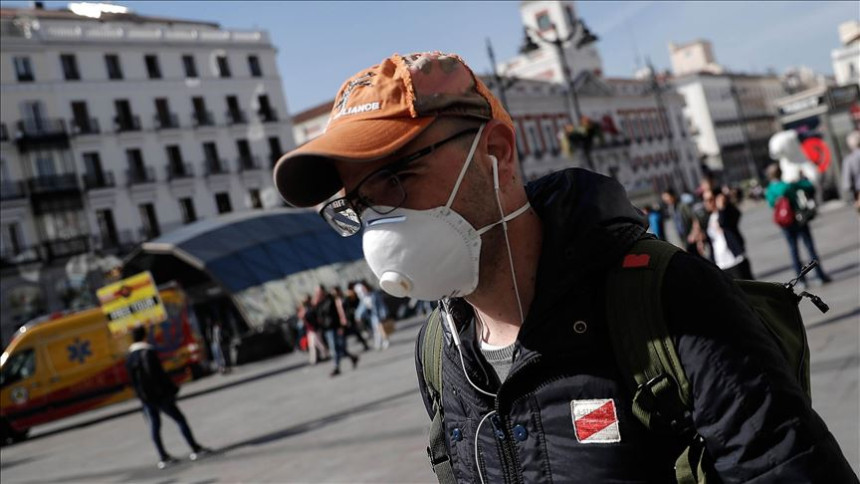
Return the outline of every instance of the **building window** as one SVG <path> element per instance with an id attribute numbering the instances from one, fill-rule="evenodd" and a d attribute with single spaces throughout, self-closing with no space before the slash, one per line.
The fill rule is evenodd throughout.
<path id="1" fill-rule="evenodd" d="M 160 230 L 154 206 L 152 203 L 139 204 L 139 212 L 142 224 L 142 235 L 147 239 L 151 239 L 160 236 Z"/>
<path id="2" fill-rule="evenodd" d="M 227 113 L 228 120 L 229 124 L 242 124 L 246 122 L 244 113 L 241 109 L 237 96 L 233 95 L 227 95 L 226 98 L 226 103 L 228 108 Z"/>
<path id="3" fill-rule="evenodd" d="M 98 152 L 88 152 L 82 154 L 85 167 L 84 181 L 86 188 L 104 188 L 113 184 L 109 182 L 108 177 L 103 169 L 99 154 Z"/>
<path id="4" fill-rule="evenodd" d="M 250 71 L 252 77 L 262 77 L 262 72 L 258 56 L 254 55 L 249 55 L 248 58 L 249 71 Z"/>
<path id="5" fill-rule="evenodd" d="M 165 147 L 167 155 L 168 163 L 167 168 L 169 179 L 180 178 L 185 177 L 191 169 L 187 170 L 182 158 L 182 154 L 178 145 L 169 145 Z"/>
<path id="6" fill-rule="evenodd" d="M 157 56 L 152 54 L 144 56 L 145 64 L 148 76 L 151 79 L 158 79 L 162 78 L 160 67 Z"/>
<path id="7" fill-rule="evenodd" d="M 126 155 L 128 166 L 127 176 L 129 185 L 153 182 L 154 180 L 154 176 L 151 169 L 146 167 L 143 159 L 141 149 L 126 149 Z"/>
<path id="8" fill-rule="evenodd" d="M 30 82 L 34 81 L 34 76 L 31 62 L 29 57 L 17 56 L 12 58 L 18 82 Z"/>
<path id="9" fill-rule="evenodd" d="M 186 78 L 197 78 L 198 76 L 196 64 L 194 57 L 191 55 L 183 55 L 182 60 L 184 68 Z"/>
<path id="10" fill-rule="evenodd" d="M 96 210 L 96 216 L 101 238 L 102 248 L 118 247 L 119 243 L 119 240 L 112 212 L 110 209 Z"/>
<path id="11" fill-rule="evenodd" d="M 229 193 L 225 192 L 216 193 L 215 198 L 217 210 L 219 214 L 223 214 L 228 213 L 232 211 L 231 202 L 230 203 Z"/>
<path id="12" fill-rule="evenodd" d="M 73 101 L 71 104 L 73 118 L 72 122 L 73 134 L 93 134 L 99 132 L 98 124 L 96 119 L 89 116 L 87 104 L 85 101 Z"/>
<path id="13" fill-rule="evenodd" d="M 205 142 L 202 144 L 204 155 L 204 161 L 206 168 L 206 172 L 211 175 L 227 173 L 227 171 L 219 156 L 216 143 L 214 142 Z"/>
<path id="14" fill-rule="evenodd" d="M 18 223 L 11 223 L 6 226 L 6 237 L 2 240 L 8 243 L 8 246 L 14 256 L 22 252 L 24 243 L 22 241 L 20 227 Z"/>
<path id="15" fill-rule="evenodd" d="M 115 105 L 116 117 L 114 117 L 116 129 L 121 132 L 124 131 L 139 131 L 141 127 L 139 117 L 134 115 L 131 109 L 130 102 L 124 99 L 119 99 L 114 101 Z"/>
<path id="16" fill-rule="evenodd" d="M 168 99 L 166 98 L 157 98 L 154 100 L 156 109 L 155 120 L 158 128 L 163 129 L 179 127 L 178 117 L 170 111 Z"/>
<path id="17" fill-rule="evenodd" d="M 262 209 L 263 207 L 262 201 L 259 189 L 255 188 L 249 190 L 249 194 L 251 206 L 252 209 Z"/>
<path id="18" fill-rule="evenodd" d="M 275 111 L 272 107 L 270 103 L 269 99 L 267 95 L 263 94 L 258 96 L 258 114 L 262 122 L 270 122 L 277 121 L 277 115 Z"/>
<path id="19" fill-rule="evenodd" d="M 207 111 L 205 100 L 203 97 L 192 97 L 193 115 L 195 126 L 210 126 L 214 125 L 214 119 L 211 112 Z"/>
<path id="20" fill-rule="evenodd" d="M 80 75 L 75 54 L 62 54 L 60 57 L 62 69 L 63 71 L 65 80 L 80 80 Z"/>
<path id="21" fill-rule="evenodd" d="M 271 166 L 274 167 L 274 165 L 283 153 L 281 145 L 280 138 L 276 136 L 268 137 L 268 143 L 270 152 L 269 157 Z"/>
<path id="22" fill-rule="evenodd" d="M 188 224 L 193 222 L 197 220 L 196 212 L 194 206 L 192 198 L 180 198 L 179 201 L 182 218 L 184 224 Z"/>
<path id="23" fill-rule="evenodd" d="M 541 11 L 536 14 L 536 22 L 539 30 L 543 31 L 552 30 L 552 22 L 549 15 L 548 11 Z"/>
<path id="24" fill-rule="evenodd" d="M 231 77 L 231 74 L 229 65 L 228 60 L 226 56 L 217 56 L 217 64 L 219 73 L 219 77 L 223 78 L 227 78 Z"/>
<path id="25" fill-rule="evenodd" d="M 123 79 L 123 75 L 118 55 L 114 54 L 105 54 L 105 61 L 107 70 L 108 78 L 112 80 L 118 80 Z"/>

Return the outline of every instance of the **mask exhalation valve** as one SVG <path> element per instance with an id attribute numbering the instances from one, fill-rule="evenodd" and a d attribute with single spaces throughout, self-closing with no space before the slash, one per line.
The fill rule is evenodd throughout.
<path id="1" fill-rule="evenodd" d="M 407 276 L 395 271 L 385 271 L 379 279 L 379 285 L 383 290 L 392 296 L 400 298 L 407 297 L 411 294 L 413 286 L 412 282 Z"/>

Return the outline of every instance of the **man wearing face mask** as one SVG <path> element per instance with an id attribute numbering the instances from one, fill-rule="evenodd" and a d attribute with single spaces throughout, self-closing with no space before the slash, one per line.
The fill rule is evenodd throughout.
<path id="1" fill-rule="evenodd" d="M 576 168 L 553 174 L 524 186 L 520 177 L 513 122 L 497 100 L 458 56 L 433 52 L 391 57 L 353 76 L 340 87 L 325 134 L 280 158 L 274 170 L 275 183 L 284 199 L 295 207 L 321 205 L 320 214 L 342 236 L 362 235 L 365 256 L 382 289 L 395 296 L 442 301 L 441 397 L 431 398 L 420 357 L 416 361 L 422 397 L 433 424 L 430 460 L 439 482 L 674 482 L 674 464 L 682 447 L 675 437 L 650 431 L 632 415 L 631 397 L 616 361 L 606 323 L 605 274 L 623 261 L 634 242 L 647 237 L 644 216 L 629 203 L 621 185 L 609 178 Z M 705 449 L 709 474 L 725 482 L 856 482 L 835 440 L 814 411 L 771 338 L 737 289 L 713 264 L 681 252 L 672 258 L 663 280 L 664 310 L 694 395 L 690 423 Z M 419 334 L 418 349 L 428 336 L 426 325 Z"/>

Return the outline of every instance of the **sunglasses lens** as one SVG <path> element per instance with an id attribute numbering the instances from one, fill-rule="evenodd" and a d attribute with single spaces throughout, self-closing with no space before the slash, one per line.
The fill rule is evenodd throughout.
<path id="1" fill-rule="evenodd" d="M 321 213 L 330 226 L 343 237 L 347 237 L 355 234 L 359 232 L 361 228 L 361 223 L 360 218 L 353 208 L 343 199 L 338 199 L 329 203 L 322 209 Z"/>

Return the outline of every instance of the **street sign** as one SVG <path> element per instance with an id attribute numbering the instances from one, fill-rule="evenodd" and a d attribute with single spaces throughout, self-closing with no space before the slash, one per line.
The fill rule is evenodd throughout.
<path id="1" fill-rule="evenodd" d="M 96 290 L 102 310 L 109 320 L 109 328 L 114 332 L 122 330 L 138 324 L 148 324 L 161 322 L 166 319 L 166 312 L 153 279 L 150 272 L 143 272 Z"/>

